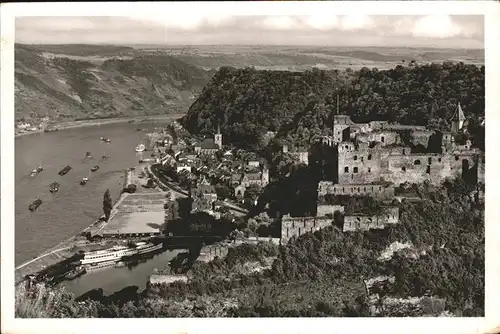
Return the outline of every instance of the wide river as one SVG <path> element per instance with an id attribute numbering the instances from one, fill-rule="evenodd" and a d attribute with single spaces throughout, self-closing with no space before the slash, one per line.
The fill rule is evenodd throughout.
<path id="1" fill-rule="evenodd" d="M 168 120 L 148 121 L 140 123 L 121 123 L 69 129 L 56 132 L 36 134 L 18 137 L 15 141 L 15 260 L 16 267 L 81 231 L 97 219 L 103 212 L 102 208 L 103 194 L 109 188 L 113 199 L 117 199 L 123 184 L 125 169 L 138 165 L 139 156 L 134 149 L 140 142 L 145 140 L 146 132 L 161 124 L 167 124 Z M 33 213 L 28 210 L 30 203 L 38 198 L 43 201 L 42 205 Z M 41 163 L 45 169 L 35 179 L 28 174 Z M 50 194 L 49 185 L 56 180 L 61 185 L 58 193 Z M 66 165 L 70 165 L 73 169 L 63 176 L 59 176 L 58 172 Z M 90 177 L 89 181 L 84 187 L 79 184 L 82 177 Z M 112 139 L 109 145 L 99 140 L 101 136 Z M 93 160 L 84 160 L 85 152 L 91 152 Z M 91 174 L 90 169 L 94 165 L 99 165 L 99 170 Z M 107 161 L 100 159 L 104 154 L 110 157 Z M 144 153 L 144 158 L 148 157 L 149 153 Z M 135 131 L 140 127 L 144 131 Z"/>

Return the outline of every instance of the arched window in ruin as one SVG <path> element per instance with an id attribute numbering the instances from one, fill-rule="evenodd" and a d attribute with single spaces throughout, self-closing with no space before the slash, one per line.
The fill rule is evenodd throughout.
<path id="1" fill-rule="evenodd" d="M 455 160 L 458 161 L 459 159 L 459 157 L 457 156 L 455 156 Z"/>
<path id="2" fill-rule="evenodd" d="M 405 155 L 405 149 L 402 149 L 402 155 Z"/>
<path id="3" fill-rule="evenodd" d="M 368 168 L 368 173 L 371 173 L 371 168 Z"/>
<path id="4" fill-rule="evenodd" d="M 372 159 L 372 155 L 370 153 L 368 156 L 368 160 L 371 160 Z"/>
<path id="5" fill-rule="evenodd" d="M 354 155 L 353 160 L 357 160 L 357 155 Z"/>
<path id="6" fill-rule="evenodd" d="M 428 161 L 429 166 L 432 162 L 432 157 L 429 157 L 428 160 Z"/>
<path id="7" fill-rule="evenodd" d="M 354 173 L 358 173 L 358 167 L 354 167 L 353 170 Z"/>
<path id="8" fill-rule="evenodd" d="M 346 173 L 350 172 L 349 171 L 349 167 L 347 166 L 345 166 L 344 171 Z"/>
<path id="9" fill-rule="evenodd" d="M 384 136 L 381 136 L 381 142 L 384 143 L 385 141 L 385 140 Z"/>
<path id="10" fill-rule="evenodd" d="M 420 160 L 415 160 L 414 163 L 414 165 L 420 165 L 421 164 Z"/>
<path id="11" fill-rule="evenodd" d="M 403 166 L 401 169 L 403 172 L 406 172 L 406 167 Z"/>
<path id="12" fill-rule="evenodd" d="M 440 158 L 438 158 L 438 162 L 441 162 L 443 160 Z"/>

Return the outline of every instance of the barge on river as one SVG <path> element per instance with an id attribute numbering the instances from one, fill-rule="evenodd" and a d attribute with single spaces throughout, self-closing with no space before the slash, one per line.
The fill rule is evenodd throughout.
<path id="1" fill-rule="evenodd" d="M 32 203 L 29 206 L 29 210 L 33 212 L 33 211 L 37 210 L 40 205 L 42 204 L 42 200 L 38 199 L 36 200 Z"/>
<path id="2" fill-rule="evenodd" d="M 72 168 L 72 167 L 68 165 L 68 166 L 65 167 L 61 170 L 60 170 L 58 174 L 61 176 L 62 176 L 68 173 Z"/>

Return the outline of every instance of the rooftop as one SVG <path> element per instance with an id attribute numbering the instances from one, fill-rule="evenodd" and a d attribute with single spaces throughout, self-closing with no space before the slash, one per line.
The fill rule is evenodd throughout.
<path id="1" fill-rule="evenodd" d="M 201 143 L 196 144 L 196 147 L 201 147 L 201 149 L 217 149 L 219 148 L 215 143 L 213 139 L 207 138 L 208 139 L 204 139 Z"/>

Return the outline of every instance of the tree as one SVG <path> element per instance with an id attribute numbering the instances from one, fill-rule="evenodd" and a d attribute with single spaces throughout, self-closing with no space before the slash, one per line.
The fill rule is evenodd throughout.
<path id="1" fill-rule="evenodd" d="M 252 205 L 258 197 L 261 191 L 261 187 L 257 185 L 251 184 L 246 189 L 244 194 L 245 202 L 249 201 Z"/>
<path id="2" fill-rule="evenodd" d="M 106 220 L 107 221 L 109 220 L 112 208 L 113 207 L 109 189 L 107 189 L 104 195 L 103 200 L 103 209 Z"/>

